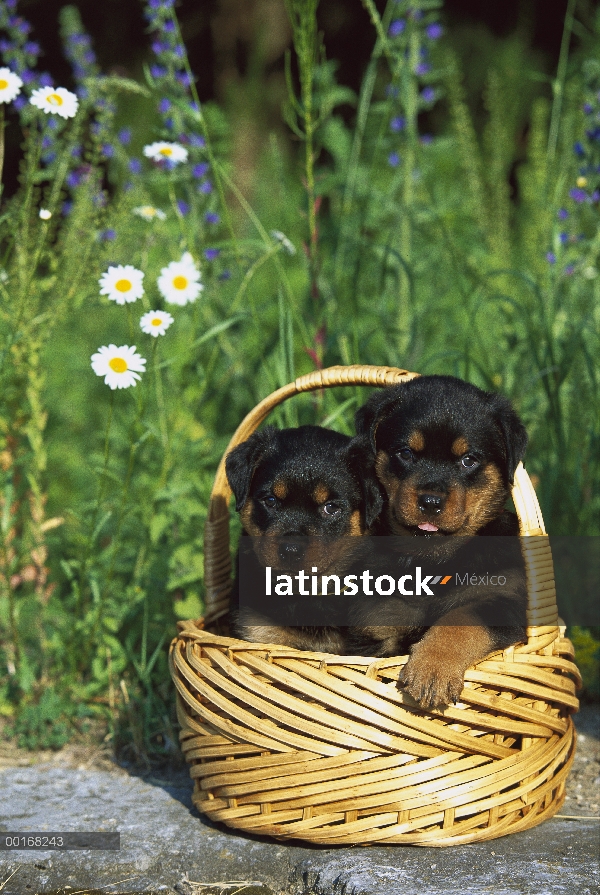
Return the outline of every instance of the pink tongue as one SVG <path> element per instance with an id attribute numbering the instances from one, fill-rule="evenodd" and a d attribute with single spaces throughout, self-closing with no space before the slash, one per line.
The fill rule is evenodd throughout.
<path id="1" fill-rule="evenodd" d="M 438 527 L 430 523 L 422 523 L 418 525 L 419 529 L 432 532 L 438 531 Z"/>

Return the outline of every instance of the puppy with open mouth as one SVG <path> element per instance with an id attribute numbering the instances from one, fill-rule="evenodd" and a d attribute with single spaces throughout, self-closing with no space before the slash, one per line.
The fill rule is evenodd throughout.
<path id="1" fill-rule="evenodd" d="M 398 655 L 410 649 L 410 657 L 399 678 L 399 685 L 425 708 L 457 701 L 462 690 L 466 668 L 493 652 L 525 639 L 526 582 L 518 537 L 518 518 L 505 509 L 516 467 L 524 455 L 528 435 L 508 400 L 450 376 L 425 376 L 376 392 L 356 414 L 357 432 L 371 447 L 376 474 L 385 492 L 384 507 L 373 529 L 376 534 L 398 536 L 396 569 L 405 572 L 426 561 L 455 576 L 451 587 L 437 589 L 433 597 L 424 595 L 353 603 L 351 641 L 356 651 L 376 655 Z M 486 538 L 476 546 L 478 571 L 485 567 L 485 575 L 473 574 L 473 536 Z M 501 587 L 489 585 L 490 580 L 505 582 Z"/>
<path id="2" fill-rule="evenodd" d="M 346 647 L 344 631 L 338 624 L 303 624 L 304 604 L 286 597 L 289 610 L 297 610 L 298 623 L 282 625 L 273 622 L 268 609 L 260 611 L 240 598 L 244 588 L 265 580 L 265 568 L 274 576 L 279 573 L 291 575 L 301 569 L 318 569 L 321 574 L 342 574 L 358 557 L 362 538 L 376 519 L 383 502 L 381 488 L 374 474 L 372 454 L 368 445 L 336 432 L 315 426 L 302 426 L 295 429 L 264 428 L 239 445 L 226 458 L 226 471 L 243 527 L 240 549 L 240 566 L 232 594 L 231 617 L 234 635 L 249 641 L 275 643 L 302 649 L 343 654 Z M 327 600 L 325 596 L 321 616 L 327 619 Z"/>

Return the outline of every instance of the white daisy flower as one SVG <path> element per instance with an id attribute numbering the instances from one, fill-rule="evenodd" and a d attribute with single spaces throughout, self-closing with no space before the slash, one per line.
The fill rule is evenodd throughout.
<path id="1" fill-rule="evenodd" d="M 99 348 L 97 353 L 91 355 L 91 366 L 96 375 L 105 377 L 104 382 L 112 389 L 133 387 L 140 378 L 139 374 L 145 372 L 146 359 L 136 353 L 136 347 L 124 345 L 118 347 L 113 344 Z"/>
<path id="2" fill-rule="evenodd" d="M 174 318 L 167 312 L 156 310 L 151 310 L 142 316 L 140 320 L 140 327 L 144 333 L 157 337 L 165 334 L 168 327 L 174 322 Z"/>
<path id="3" fill-rule="evenodd" d="M 7 103 L 13 101 L 19 94 L 23 85 L 21 78 L 6 67 L 0 67 L 0 103 Z"/>
<path id="4" fill-rule="evenodd" d="M 162 269 L 157 282 L 158 288 L 164 299 L 169 303 L 183 306 L 190 302 L 194 302 L 204 287 L 200 282 L 200 273 L 194 262 L 190 252 L 185 252 L 179 262 L 172 262 L 166 267 Z"/>
<path id="5" fill-rule="evenodd" d="M 143 151 L 145 156 L 157 162 L 166 160 L 174 164 L 178 164 L 186 161 L 188 157 L 188 152 L 186 148 L 178 144 L 167 142 L 155 142 L 144 147 Z"/>
<path id="6" fill-rule="evenodd" d="M 109 267 L 99 280 L 100 294 L 106 296 L 120 305 L 133 302 L 144 295 L 143 283 L 144 273 L 130 265 L 120 265 Z"/>
<path id="7" fill-rule="evenodd" d="M 41 208 L 39 212 L 39 216 L 42 220 L 46 221 L 52 218 L 52 213 L 47 209 Z"/>
<path id="8" fill-rule="evenodd" d="M 147 221 L 150 221 L 156 219 L 165 220 L 166 216 L 165 212 L 151 205 L 145 205 L 132 209 L 133 213 Z"/>
<path id="9" fill-rule="evenodd" d="M 43 87 L 33 91 L 30 101 L 33 105 L 47 114 L 56 114 L 66 119 L 72 118 L 76 115 L 78 107 L 78 99 L 75 94 L 61 87 L 56 88 L 50 87 Z"/>

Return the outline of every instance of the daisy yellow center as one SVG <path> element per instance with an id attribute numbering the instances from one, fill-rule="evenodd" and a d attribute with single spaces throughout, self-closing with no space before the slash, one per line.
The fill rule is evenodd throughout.
<path id="1" fill-rule="evenodd" d="M 173 152 L 172 148 L 168 147 L 164 147 L 159 150 L 160 154 L 164 156 L 170 156 L 174 153 Z"/>
<path id="2" fill-rule="evenodd" d="M 56 93 L 51 93 L 47 98 L 48 102 L 52 105 L 58 106 L 62 106 L 64 100 Z"/>
<path id="3" fill-rule="evenodd" d="M 173 284 L 174 288 L 181 290 L 185 289 L 188 284 L 188 279 L 182 275 L 179 275 L 173 278 Z"/>
<path id="4" fill-rule="evenodd" d="M 0 90 L 2 90 L 6 89 L 9 85 L 8 81 L 4 79 L 0 79 Z"/>
<path id="5" fill-rule="evenodd" d="M 129 291 L 132 287 L 131 281 L 124 279 L 119 279 L 115 284 L 115 288 L 120 292 L 125 292 Z"/>
<path id="6" fill-rule="evenodd" d="M 126 372 L 128 368 L 126 360 L 122 358 L 118 357 L 114 357 L 109 361 L 109 365 L 112 370 L 116 373 L 122 373 Z"/>
<path id="7" fill-rule="evenodd" d="M 151 320 L 151 324 L 156 327 L 160 326 L 162 323 L 162 322 L 161 318 L 156 317 Z"/>
<path id="8" fill-rule="evenodd" d="M 156 211 L 153 207 L 149 206 L 145 206 L 142 210 L 143 213 L 149 216 L 154 216 L 156 212 Z"/>

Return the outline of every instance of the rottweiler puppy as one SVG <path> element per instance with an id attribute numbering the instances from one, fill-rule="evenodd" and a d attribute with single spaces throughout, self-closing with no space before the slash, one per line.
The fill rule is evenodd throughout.
<path id="1" fill-rule="evenodd" d="M 245 577 L 264 582 L 266 566 L 273 575 L 317 567 L 320 574 L 340 574 L 357 558 L 361 536 L 366 534 L 380 511 L 383 501 L 381 488 L 374 474 L 373 456 L 368 445 L 336 432 L 315 426 L 278 430 L 269 426 L 255 433 L 226 457 L 226 471 L 243 527 L 240 551 L 246 548 L 243 536 L 251 536 L 250 566 Z M 239 572 L 232 592 L 231 615 L 233 635 L 249 641 L 276 643 L 301 649 L 342 654 L 345 650 L 344 631 L 337 625 L 277 625 L 266 614 L 241 603 Z M 302 604 L 300 600 L 298 616 L 302 619 Z"/>
<path id="2" fill-rule="evenodd" d="M 492 652 L 525 639 L 526 582 L 515 515 L 504 509 L 517 465 L 523 457 L 527 441 L 526 430 L 507 399 L 450 376 L 425 376 L 376 392 L 356 414 L 357 431 L 370 445 L 377 476 L 385 492 L 384 507 L 374 527 L 375 534 L 400 536 L 397 568 L 409 572 L 425 559 L 443 571 L 462 572 L 448 588 L 437 586 L 434 596 L 391 597 L 376 603 L 354 602 L 351 636 L 356 651 L 377 655 L 399 655 L 410 649 L 410 656 L 398 682 L 421 706 L 432 707 L 457 701 L 462 690 L 466 669 Z M 479 568 L 487 574 L 464 577 L 472 564 L 475 544 Z M 485 542 L 470 542 L 474 536 L 486 536 Z M 487 536 L 512 535 L 493 542 Z"/>

